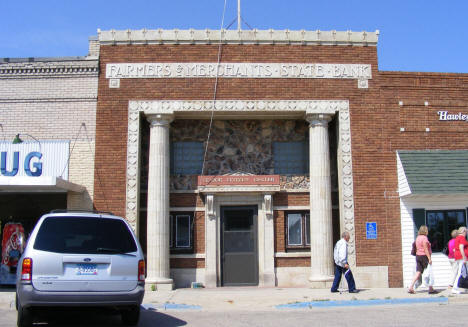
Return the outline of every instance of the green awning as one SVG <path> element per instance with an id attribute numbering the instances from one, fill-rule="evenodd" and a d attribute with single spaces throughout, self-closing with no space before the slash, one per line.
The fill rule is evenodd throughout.
<path id="1" fill-rule="evenodd" d="M 400 158 L 402 165 L 411 194 L 415 195 L 432 194 L 459 194 L 468 193 L 468 150 L 434 150 L 404 151 L 397 151 Z"/>

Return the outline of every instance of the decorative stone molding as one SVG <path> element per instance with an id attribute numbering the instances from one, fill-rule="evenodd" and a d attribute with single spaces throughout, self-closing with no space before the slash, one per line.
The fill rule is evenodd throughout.
<path id="1" fill-rule="evenodd" d="M 209 218 L 212 219 L 216 217 L 216 211 L 214 205 L 214 195 L 212 194 L 207 194 L 206 197 L 206 212 Z"/>
<path id="2" fill-rule="evenodd" d="M 266 217 L 270 219 L 271 218 L 273 217 L 273 206 L 272 201 L 273 203 L 272 195 L 270 194 L 265 194 L 264 197 L 264 210 Z"/>
<path id="3" fill-rule="evenodd" d="M 213 101 L 195 100 L 191 101 L 130 101 L 128 111 L 127 179 L 126 216 L 132 226 L 136 226 L 136 218 L 138 213 L 139 161 L 139 153 L 140 135 L 139 131 L 140 113 L 147 115 L 154 114 L 173 114 L 175 118 L 182 117 L 190 112 L 200 114 L 213 112 L 247 112 L 254 117 L 268 112 L 273 113 L 279 112 L 298 113 L 305 117 L 312 114 L 338 114 L 339 124 L 338 166 L 339 172 L 340 206 L 342 229 L 349 232 L 351 236 L 348 248 L 349 254 L 348 261 L 354 266 L 356 261 L 355 246 L 354 203 L 350 123 L 349 106 L 348 100 L 303 100 L 299 101 L 277 100 L 228 100 L 216 101 L 213 107 Z M 233 188 L 227 187 L 224 191 L 217 187 L 216 190 L 204 189 L 203 192 L 211 193 L 216 192 L 232 192 Z M 250 191 L 260 192 L 274 192 L 280 190 L 262 189 L 257 187 Z M 243 188 L 242 192 L 249 191 Z"/>
<path id="4" fill-rule="evenodd" d="M 155 113 L 164 114 L 175 114 L 178 112 L 209 112 L 213 111 L 218 112 L 250 112 L 254 113 L 273 112 L 297 112 L 309 114 L 334 114 L 339 111 L 347 109 L 349 105 L 348 101 L 344 100 L 301 100 L 297 101 L 291 100 L 217 100 L 214 104 L 212 100 L 195 100 L 189 101 L 179 100 L 170 101 L 157 100 L 153 101 L 129 101 L 129 112 L 134 111 L 143 112 L 147 114 Z"/>
<path id="5" fill-rule="evenodd" d="M 340 196 L 340 206 L 341 224 L 343 231 L 348 231 L 350 234 L 350 239 L 348 243 L 348 261 L 351 266 L 355 266 L 356 262 L 355 241 L 354 199 L 353 180 L 351 145 L 351 133 L 349 108 L 346 110 L 340 110 L 339 114 L 339 124 L 338 169 Z"/>
<path id="6" fill-rule="evenodd" d="M 99 72 L 99 65 L 98 60 L 90 60 L 82 59 L 84 60 L 58 61 L 12 61 L 0 61 L 0 78 L 19 78 L 24 76 L 29 78 L 34 77 L 64 77 L 87 76 L 92 76 L 97 77 Z"/>
<path id="7" fill-rule="evenodd" d="M 379 31 L 372 32 L 334 31 L 325 31 L 317 30 L 313 31 L 299 30 L 275 30 L 271 29 L 267 30 L 211 30 L 207 29 L 203 30 L 177 30 L 179 29 L 167 30 L 160 29 L 154 30 L 149 29 L 133 30 L 112 30 L 102 31 L 98 29 L 98 38 L 101 45 L 132 44 L 218 44 L 220 41 L 225 44 L 280 44 L 303 45 L 327 45 L 358 46 L 376 46 L 378 41 Z"/>

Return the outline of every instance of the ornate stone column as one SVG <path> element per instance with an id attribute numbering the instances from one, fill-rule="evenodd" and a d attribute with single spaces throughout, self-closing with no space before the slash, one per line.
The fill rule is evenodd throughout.
<path id="1" fill-rule="evenodd" d="M 173 290 L 173 281 L 170 277 L 170 232 L 169 209 L 170 175 L 170 161 L 169 124 L 173 119 L 173 115 L 151 114 L 146 116 L 150 124 L 150 138 L 149 161 L 148 184 L 147 223 L 147 274 L 146 285 L 156 285 L 156 290 Z"/>
<path id="2" fill-rule="evenodd" d="M 327 287 L 326 282 L 332 280 L 333 270 L 332 217 L 331 192 L 330 162 L 329 147 L 328 123 L 331 119 L 331 115 L 325 114 L 310 114 L 305 117 L 309 123 L 309 144 L 310 150 L 309 154 L 310 162 L 310 217 L 311 249 L 311 274 L 309 279 L 313 287 Z"/>

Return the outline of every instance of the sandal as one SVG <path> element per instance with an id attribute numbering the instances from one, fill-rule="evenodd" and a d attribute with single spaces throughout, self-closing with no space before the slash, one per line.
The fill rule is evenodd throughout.
<path id="1" fill-rule="evenodd" d="M 436 290 L 431 290 L 427 292 L 429 293 L 427 294 L 436 294 L 440 293 Z"/>

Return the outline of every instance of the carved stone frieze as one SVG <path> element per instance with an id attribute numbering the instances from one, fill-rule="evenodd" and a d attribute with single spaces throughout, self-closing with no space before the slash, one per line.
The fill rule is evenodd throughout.
<path id="1" fill-rule="evenodd" d="M 278 101 L 270 100 L 217 100 L 214 105 L 212 100 L 172 101 L 130 101 L 129 108 L 132 111 L 138 111 L 147 113 L 172 114 L 179 112 L 253 112 L 257 113 L 266 112 L 303 112 L 309 114 L 334 114 L 339 111 L 341 111 L 348 107 L 348 101 L 342 100 L 304 100 L 300 101 L 288 100 L 282 100 Z"/>

